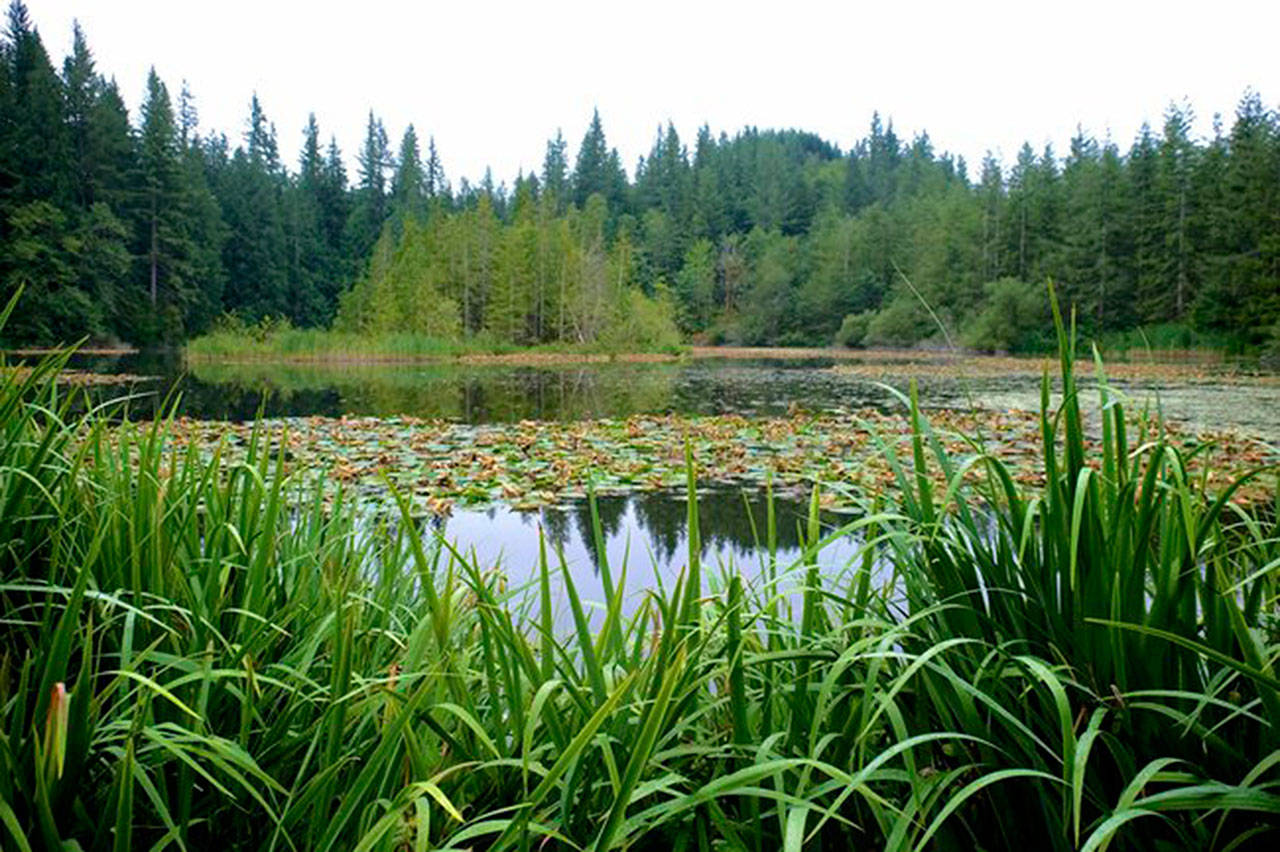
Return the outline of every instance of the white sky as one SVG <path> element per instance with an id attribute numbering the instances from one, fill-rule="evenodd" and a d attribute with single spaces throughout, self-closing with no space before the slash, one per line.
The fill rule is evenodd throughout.
<path id="1" fill-rule="evenodd" d="M 433 133 L 452 184 L 464 175 L 475 182 L 489 164 L 499 182 L 540 167 L 546 140 L 562 127 L 572 157 L 595 105 L 599 106 L 610 145 L 618 147 L 629 172 L 651 145 L 658 125 L 670 119 L 689 146 L 702 122 L 731 133 L 744 126 L 796 127 L 816 132 L 845 148 L 866 132 L 873 109 L 890 118 L 902 138 L 927 128 L 936 148 L 965 155 L 973 177 L 988 147 L 1009 162 L 1025 139 L 1038 148 L 1051 141 L 1061 155 L 1077 124 L 1127 148 L 1144 118 L 1157 127 L 1169 101 L 1188 99 L 1198 115 L 1197 130 L 1207 135 L 1213 112 L 1230 116 L 1246 86 L 1257 88 L 1270 107 L 1280 102 L 1280 2 L 1220 0 L 1211 3 L 1079 0 L 1070 3 L 1018 2 L 774 2 L 552 2 L 324 2 L 148 0 L 28 0 L 31 14 L 56 64 L 70 48 L 72 19 L 79 18 L 102 71 L 116 77 L 135 118 L 148 67 L 154 64 L 175 97 L 184 78 L 195 95 L 203 129 L 222 131 L 238 143 L 254 90 L 277 128 L 283 160 L 294 167 L 307 112 L 315 111 L 325 137 L 334 132 L 350 163 L 362 138 L 369 108 L 384 120 L 394 148 L 407 123 L 414 123 L 423 142 Z"/>

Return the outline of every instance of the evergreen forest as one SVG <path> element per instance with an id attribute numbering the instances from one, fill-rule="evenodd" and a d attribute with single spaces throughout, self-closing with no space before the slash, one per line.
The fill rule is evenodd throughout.
<path id="1" fill-rule="evenodd" d="M 370 334 L 409 333 L 453 340 L 477 337 L 514 345 L 608 341 L 650 347 L 674 335 L 712 343 L 792 345 L 913 345 L 946 337 L 975 349 L 1025 351 L 1053 346 L 1046 279 L 1090 336 L 1165 328 L 1174 342 L 1220 341 L 1241 349 L 1280 340 L 1280 115 L 1249 90 L 1205 139 L 1194 135 L 1192 106 L 1174 103 L 1132 140 L 1097 139 L 1081 128 L 1065 151 L 1024 145 L 1010 164 L 989 155 L 977 166 L 936 148 L 925 132 L 906 140 L 877 114 L 864 137 L 845 148 L 805 131 L 744 128 L 732 135 L 705 127 L 685 140 L 671 123 L 658 128 L 650 153 L 627 170 L 596 112 L 575 151 L 559 131 L 547 144 L 541 170 L 505 181 L 449 179 L 432 138 L 410 125 L 396 145 L 373 113 L 350 174 L 343 151 L 310 117 L 296 156 L 284 152 L 263 104 L 253 95 L 242 130 L 232 136 L 201 127 L 193 94 L 183 85 L 175 93 L 153 69 L 140 110 L 130 115 L 116 81 L 96 64 L 86 34 L 76 27 L 72 52 L 56 66 L 23 4 L 14 0 L 0 39 L 0 303 L 22 286 L 23 304 L 3 332 L 9 345 L 79 341 L 171 345 L 219 327 L 269 322 Z"/>

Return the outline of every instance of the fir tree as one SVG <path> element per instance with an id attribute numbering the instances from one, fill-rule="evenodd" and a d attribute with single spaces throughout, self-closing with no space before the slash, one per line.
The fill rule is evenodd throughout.
<path id="1" fill-rule="evenodd" d="M 557 213 L 563 212 L 565 204 L 569 201 L 569 178 L 567 156 L 567 145 L 561 133 L 558 129 L 555 138 L 547 142 L 542 171 L 542 188 L 554 201 L 554 206 Z"/>
<path id="2" fill-rule="evenodd" d="M 399 222 L 408 217 L 421 219 L 425 218 L 430 196 L 427 189 L 426 174 L 420 155 L 416 133 L 412 124 L 407 127 L 401 142 L 391 189 L 391 216 Z"/>
<path id="3" fill-rule="evenodd" d="M 390 161 L 387 135 L 382 124 L 371 111 L 368 117 L 365 141 L 359 156 L 359 180 L 355 190 L 351 213 L 347 224 L 346 250 L 357 257 L 366 257 L 378 236 L 389 213 L 386 182 L 386 174 Z"/>

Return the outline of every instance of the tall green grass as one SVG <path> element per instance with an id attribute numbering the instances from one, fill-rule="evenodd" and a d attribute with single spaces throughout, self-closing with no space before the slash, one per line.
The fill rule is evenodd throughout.
<path id="1" fill-rule="evenodd" d="M 946 453 L 910 395 L 911 440 L 882 442 L 900 483 L 842 530 L 821 529 L 815 495 L 797 565 L 778 563 L 774 513 L 761 520 L 763 572 L 709 571 L 698 560 L 696 472 L 690 469 L 688 570 L 674 582 L 641 590 L 628 565 L 602 564 L 605 601 L 583 601 L 558 553 L 544 548 L 532 589 L 509 588 L 500 574 L 426 535 L 403 504 L 374 519 L 289 479 L 280 454 L 259 437 L 239 465 L 174 446 L 164 422 L 109 428 L 102 411 L 75 416 L 53 382 L 59 358 L 0 387 L 0 846 L 19 849 L 417 850 L 422 849 L 1235 849 L 1270 848 L 1280 824 L 1280 690 L 1276 591 L 1280 558 L 1275 509 L 1240 507 L 1187 472 L 1191 450 L 1166 443 L 1157 420 L 1136 422 L 1103 380 L 1098 406 L 1086 407 L 1076 392 L 1071 334 L 1061 332 L 1063 405 L 1052 410 L 1045 378 L 1043 485 L 1024 486 L 979 443 L 963 458 Z M 823 564 L 825 540 L 856 533 L 862 553 L 839 571 Z M 1088 451 L 1087 429 L 1102 430 L 1102 450 Z"/>
<path id="2" fill-rule="evenodd" d="M 605 341 L 593 343 L 548 343 L 524 346 L 502 341 L 483 333 L 463 339 L 442 338 L 410 333 L 357 333 L 324 329 L 294 328 L 286 321 L 268 319 L 253 325 L 234 320 L 226 321 L 206 334 L 189 341 L 184 347 L 184 356 L 195 362 L 279 360 L 320 361 L 405 360 L 450 360 L 466 356 L 497 355 L 520 353 L 551 354 L 618 354 L 636 351 L 656 351 L 668 354 L 680 354 L 679 345 L 633 346 Z"/>
<path id="3" fill-rule="evenodd" d="M 365 335 L 319 329 L 302 329 L 285 326 L 235 326 L 216 329 L 187 343 L 184 349 L 186 355 L 195 360 L 286 358 L 312 359 L 395 358 L 431 358 L 446 359 L 473 354 L 497 354 L 516 351 L 518 347 L 488 340 L 460 341 L 404 333 Z"/>
<path id="4" fill-rule="evenodd" d="M 1197 329 L 1182 323 L 1162 323 L 1142 326 L 1123 331 L 1106 332 L 1098 335 L 1097 346 L 1109 357 L 1127 359 L 1135 355 L 1148 355 L 1158 358 L 1163 354 L 1175 356 L 1193 354 L 1204 356 L 1237 356 L 1257 351 L 1256 341 L 1251 341 L 1247 330 L 1227 331 L 1207 329 Z"/>

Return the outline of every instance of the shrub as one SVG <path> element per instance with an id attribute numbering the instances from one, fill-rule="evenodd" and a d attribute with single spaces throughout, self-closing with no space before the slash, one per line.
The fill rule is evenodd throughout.
<path id="1" fill-rule="evenodd" d="M 986 297 L 982 309 L 965 329 L 962 338 L 966 346 L 982 351 L 1019 352 L 1036 348 L 1035 343 L 1050 323 L 1047 288 L 1011 278 L 1003 278 L 984 285 Z"/>
<path id="2" fill-rule="evenodd" d="M 938 330 L 928 311 L 915 295 L 910 293 L 900 293 L 894 297 L 878 312 L 869 321 L 865 340 L 868 345 L 887 346 L 912 346 L 929 337 Z"/>
<path id="3" fill-rule="evenodd" d="M 675 313 L 671 298 L 665 287 L 659 287 L 651 299 L 638 289 L 629 289 L 625 294 L 615 320 L 602 336 L 601 343 L 607 348 L 670 351 L 680 347 L 680 335 L 675 322 Z"/>
<path id="4" fill-rule="evenodd" d="M 846 314 L 834 338 L 835 345 L 850 348 L 859 348 L 865 345 L 865 341 L 874 315 L 874 311 L 863 311 L 865 312 Z"/>
<path id="5" fill-rule="evenodd" d="M 1263 363 L 1273 368 L 1280 367 L 1280 319 L 1278 319 L 1271 329 L 1269 338 L 1264 348 L 1262 356 Z"/>

